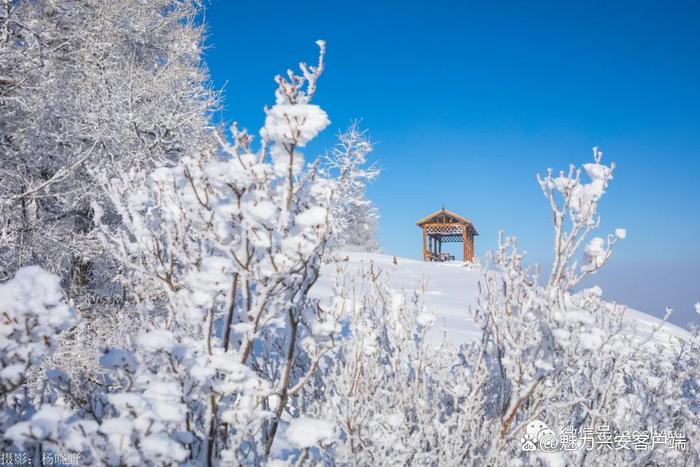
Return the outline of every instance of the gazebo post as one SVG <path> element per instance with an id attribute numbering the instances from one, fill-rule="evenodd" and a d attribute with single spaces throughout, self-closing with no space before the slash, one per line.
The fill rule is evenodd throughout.
<path id="1" fill-rule="evenodd" d="M 423 261 L 426 261 L 426 236 L 425 227 L 423 227 L 422 230 L 422 247 L 423 245 L 422 251 L 422 255 Z"/>
<path id="2" fill-rule="evenodd" d="M 466 231 L 467 233 L 467 227 L 463 225 L 462 227 L 461 225 L 463 244 L 463 261 L 466 262 L 467 260 L 467 236 Z"/>

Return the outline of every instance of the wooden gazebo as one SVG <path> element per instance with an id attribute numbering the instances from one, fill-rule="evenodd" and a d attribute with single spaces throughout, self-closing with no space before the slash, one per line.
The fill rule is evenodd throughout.
<path id="1" fill-rule="evenodd" d="M 452 242 L 463 242 L 463 261 L 468 262 L 473 262 L 475 253 L 474 244 L 474 236 L 479 235 L 472 222 L 444 208 L 418 221 L 416 225 L 422 229 L 423 261 L 443 261 L 454 260 L 453 256 L 442 252 L 442 244 Z"/>

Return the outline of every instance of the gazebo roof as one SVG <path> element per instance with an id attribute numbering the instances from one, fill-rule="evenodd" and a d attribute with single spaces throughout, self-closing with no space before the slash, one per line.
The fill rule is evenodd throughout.
<path id="1" fill-rule="evenodd" d="M 469 226 L 473 231 L 475 235 L 479 235 L 473 223 L 469 220 L 455 213 L 444 208 L 441 209 L 419 220 L 416 224 L 417 226 L 421 227 L 426 224 L 433 223 L 432 221 L 441 216 L 451 218 L 449 223 L 455 223 Z"/>

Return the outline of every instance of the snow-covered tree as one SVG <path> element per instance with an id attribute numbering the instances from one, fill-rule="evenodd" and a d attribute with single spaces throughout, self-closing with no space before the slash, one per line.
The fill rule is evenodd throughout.
<path id="1" fill-rule="evenodd" d="M 79 380 L 96 382 L 101 378 L 93 354 L 99 347 L 121 341 L 135 319 L 124 300 L 130 298 L 114 278 L 122 272 L 96 237 L 91 204 L 96 201 L 105 206 L 104 222 L 120 222 L 95 176 L 100 173 L 118 174 L 131 169 L 171 165 L 184 155 L 191 154 L 211 138 L 207 115 L 217 99 L 206 86 L 207 75 L 201 60 L 203 26 L 199 24 L 200 5 L 198 1 L 178 0 L 91 2 L 72 0 L 4 1 L 0 14 L 0 191 L 0 280 L 8 279 L 22 266 L 37 264 L 59 275 L 64 289 L 80 318 L 77 326 L 64 335 L 58 352 L 50 358 Z"/>
<path id="2" fill-rule="evenodd" d="M 365 131 L 361 130 L 358 122 L 353 122 L 346 131 L 339 133 L 337 145 L 325 156 L 325 168 L 336 180 L 333 199 L 333 216 L 334 220 L 331 244 L 334 248 L 364 251 L 377 251 L 379 247 L 377 237 L 378 212 L 366 195 L 366 185 L 377 177 L 381 171 L 373 164 L 368 165 L 367 156 L 372 150 L 372 145 Z"/>
<path id="3" fill-rule="evenodd" d="M 35 263 L 61 275 L 64 286 L 78 307 L 119 298 L 110 277 L 115 273 L 102 259 L 104 251 L 95 238 L 90 202 L 105 199 L 93 175 L 94 170 L 118 173 L 131 167 L 151 167 L 192 153 L 208 137 L 207 114 L 216 100 L 205 85 L 207 76 L 201 62 L 202 26 L 198 25 L 199 2 L 184 0 L 93 2 L 70 0 L 5 1 L 0 13 L 0 109 L 0 177 L 3 181 L 0 189 L 0 278 L 8 278 L 20 267 Z"/>

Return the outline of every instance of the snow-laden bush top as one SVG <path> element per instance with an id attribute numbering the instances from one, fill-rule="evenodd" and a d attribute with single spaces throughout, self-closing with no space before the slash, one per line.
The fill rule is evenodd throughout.
<path id="1" fill-rule="evenodd" d="M 17 271 L 13 279 L 0 285 L 0 390 L 4 396 L 26 382 L 27 373 L 30 368 L 40 363 L 42 359 L 54 351 L 58 343 L 58 334 L 67 329 L 75 322 L 74 313 L 63 301 L 63 296 L 58 277 L 36 266 L 30 266 Z"/>

